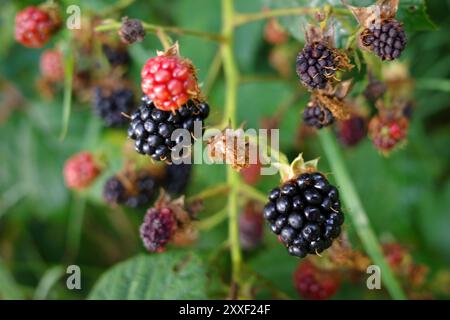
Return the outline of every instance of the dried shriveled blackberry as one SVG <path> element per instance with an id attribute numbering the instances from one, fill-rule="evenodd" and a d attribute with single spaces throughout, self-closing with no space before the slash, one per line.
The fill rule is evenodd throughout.
<path id="1" fill-rule="evenodd" d="M 131 44 L 137 41 L 139 41 L 139 42 L 143 40 L 145 36 L 145 31 L 141 21 L 137 19 L 129 19 L 126 17 L 122 19 L 122 24 L 120 29 L 119 32 L 118 32 L 122 41 L 123 42 L 127 44 Z"/>
<path id="2" fill-rule="evenodd" d="M 360 38 L 362 44 L 373 52 L 383 60 L 393 60 L 399 58 L 407 43 L 405 31 L 404 30 L 402 24 L 394 19 L 390 19 L 388 20 L 382 20 L 379 24 L 375 24 L 371 27 L 366 29 L 361 33 Z"/>
<path id="3" fill-rule="evenodd" d="M 310 89 L 322 89 L 326 86 L 328 79 L 335 75 L 337 68 L 335 60 L 336 57 L 334 52 L 326 44 L 319 42 L 315 42 L 310 44 L 306 44 L 302 51 L 298 54 L 296 62 L 296 71 L 303 85 Z"/>
<path id="4" fill-rule="evenodd" d="M 331 125 L 334 121 L 334 117 L 331 111 L 325 106 L 316 100 L 312 100 L 304 110 L 303 113 L 303 119 L 306 125 L 320 129 L 327 126 Z"/>

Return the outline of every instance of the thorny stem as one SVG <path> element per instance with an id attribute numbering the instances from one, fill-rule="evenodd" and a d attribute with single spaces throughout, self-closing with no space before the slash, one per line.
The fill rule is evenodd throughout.
<path id="1" fill-rule="evenodd" d="M 156 33 L 160 30 L 164 32 L 181 35 L 189 35 L 198 37 L 213 41 L 221 42 L 225 41 L 224 40 L 223 36 L 219 34 L 207 32 L 188 29 L 181 28 L 172 26 L 163 26 L 142 22 L 144 29 L 149 32 Z M 118 31 L 121 27 L 121 23 L 114 20 L 108 20 L 103 21 L 103 24 L 95 28 L 95 31 L 101 32 L 106 31 Z"/>
<path id="2" fill-rule="evenodd" d="M 343 158 L 334 138 L 329 130 L 323 130 L 318 134 L 319 138 L 335 177 L 342 192 L 342 197 L 346 205 L 348 214 L 351 218 L 357 233 L 366 251 L 372 260 L 381 270 L 381 277 L 386 287 L 392 298 L 400 300 L 407 299 L 402 289 L 389 266 L 385 260 L 374 232 L 371 226 L 366 213 L 354 186 L 350 176 L 345 166 Z"/>
<path id="3" fill-rule="evenodd" d="M 234 15 L 234 5 L 233 0 L 222 0 L 222 34 L 226 41 L 222 43 L 222 54 L 226 87 L 225 116 L 225 120 L 229 120 L 232 127 L 236 127 L 236 114 L 237 92 L 239 78 L 235 58 L 233 51 L 234 33 L 234 27 L 233 23 Z M 227 182 L 231 188 L 228 200 L 229 236 L 231 254 L 232 272 L 232 286 L 240 284 L 241 263 L 242 259 L 239 239 L 238 218 L 238 187 L 240 184 L 238 174 L 229 166 L 227 166 Z"/>

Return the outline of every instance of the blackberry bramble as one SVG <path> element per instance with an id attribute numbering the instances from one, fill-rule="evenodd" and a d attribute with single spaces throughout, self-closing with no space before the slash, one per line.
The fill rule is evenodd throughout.
<path id="1" fill-rule="evenodd" d="M 138 153 L 148 155 L 155 160 L 171 162 L 171 152 L 173 147 L 180 143 L 191 146 L 196 138 L 201 137 L 194 137 L 194 125 L 197 121 L 203 128 L 203 122 L 209 114 L 209 107 L 207 103 L 191 100 L 175 111 L 164 111 L 157 108 L 153 102 L 148 97 L 143 96 L 141 107 L 130 116 L 131 120 L 128 132 L 128 137 L 135 141 L 135 148 Z M 188 142 L 182 140 L 186 138 L 186 131 L 181 131 L 173 132 L 178 129 L 185 129 L 190 134 Z M 180 157 L 187 156 L 183 153 Z"/>

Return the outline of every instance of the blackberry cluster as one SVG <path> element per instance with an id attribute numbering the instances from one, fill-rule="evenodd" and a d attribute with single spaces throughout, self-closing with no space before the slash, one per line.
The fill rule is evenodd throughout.
<path id="1" fill-rule="evenodd" d="M 303 85 L 310 89 L 321 89 L 325 88 L 328 78 L 334 75 L 336 71 L 335 59 L 333 51 L 331 50 L 325 45 L 317 42 L 311 44 L 307 44 L 299 54 L 298 54 L 296 62 L 296 71 Z"/>
<path id="2" fill-rule="evenodd" d="M 135 107 L 134 100 L 134 94 L 132 90 L 125 88 L 118 89 L 113 91 L 105 90 L 100 87 L 95 87 L 93 104 L 96 114 L 102 118 L 108 127 L 119 127 L 125 125 L 127 121 L 122 113 L 131 113 Z"/>
<path id="3" fill-rule="evenodd" d="M 133 208 L 141 207 L 149 204 L 156 194 L 158 185 L 157 181 L 150 175 L 145 174 L 138 177 L 133 181 L 130 180 L 131 186 L 127 186 L 116 176 L 110 177 L 106 182 L 103 189 L 103 196 L 106 202 L 117 205 L 124 205 Z"/>
<path id="4" fill-rule="evenodd" d="M 327 126 L 331 125 L 334 121 L 334 117 L 331 111 L 326 107 L 321 104 L 317 101 L 315 101 L 310 105 L 304 109 L 303 114 L 303 119 L 306 125 L 320 129 Z"/>
<path id="5" fill-rule="evenodd" d="M 203 127 L 203 122 L 209 114 L 209 107 L 207 103 L 195 103 L 192 99 L 176 111 L 164 111 L 156 108 L 154 104 L 148 97 L 144 96 L 142 99 L 143 105 L 131 115 L 131 122 L 128 131 L 128 137 L 135 140 L 135 150 L 141 154 L 146 154 L 150 156 L 155 160 L 171 162 L 171 149 L 176 145 L 181 143 L 185 146 L 193 144 L 194 140 L 194 123 L 199 120 Z M 187 138 L 186 131 L 180 130 L 173 135 L 172 133 L 177 129 L 185 129 L 190 133 L 189 138 L 189 143 L 183 140 Z M 180 152 L 179 158 L 187 155 L 183 152 Z"/>
<path id="6" fill-rule="evenodd" d="M 406 45 L 406 35 L 401 23 L 395 20 L 382 20 L 378 28 L 374 27 L 370 29 L 367 29 L 362 33 L 361 38 L 362 43 L 377 55 L 383 60 L 394 60 L 400 56 Z"/>
<path id="7" fill-rule="evenodd" d="M 192 168 L 192 164 L 179 163 L 181 164 L 173 164 L 166 166 L 165 189 L 168 193 L 173 194 L 182 194 L 186 188 L 186 187 L 189 182 L 191 175 Z"/>
<path id="8" fill-rule="evenodd" d="M 332 185 L 328 181 L 320 172 L 313 173 L 304 173 L 285 183 L 280 187 L 274 188 L 269 195 L 269 201 L 264 208 L 264 217 L 270 224 L 271 231 L 279 236 L 279 238 L 288 249 L 288 251 L 291 255 L 299 257 L 304 257 L 308 254 L 314 254 L 319 253 L 331 246 L 332 240 L 339 236 L 341 230 L 341 226 L 344 220 L 344 216 L 341 210 L 338 190 Z"/>
<path id="9" fill-rule="evenodd" d="M 108 61 L 111 66 L 128 66 L 131 60 L 129 55 L 126 49 L 122 48 L 115 48 L 106 44 L 103 44 L 102 47 L 103 54 L 104 54 Z"/>

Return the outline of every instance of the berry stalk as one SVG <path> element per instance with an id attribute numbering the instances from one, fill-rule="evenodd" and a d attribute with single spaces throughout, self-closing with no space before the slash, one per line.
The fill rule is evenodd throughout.
<path id="1" fill-rule="evenodd" d="M 233 0 L 222 0 L 222 33 L 226 40 L 221 46 L 226 86 L 225 117 L 227 121 L 229 120 L 232 128 L 236 127 L 236 113 L 237 91 L 239 78 L 238 71 L 233 50 L 234 30 L 234 4 Z M 230 187 L 228 202 L 229 232 L 229 239 L 231 252 L 232 270 L 232 287 L 240 282 L 241 261 L 242 259 L 239 236 L 238 203 L 238 198 L 239 178 L 238 174 L 231 166 L 227 166 L 227 182 Z"/>
<path id="2" fill-rule="evenodd" d="M 64 63 L 64 87 L 63 106 L 62 127 L 59 139 L 63 141 L 67 133 L 69 124 L 71 108 L 72 98 L 73 73 L 74 71 L 74 59 L 73 52 L 70 48 L 66 48 L 65 52 Z"/>
<path id="3" fill-rule="evenodd" d="M 357 233 L 361 240 L 366 251 L 374 263 L 380 267 L 382 280 L 392 298 L 405 301 L 406 297 L 399 283 L 395 277 L 391 269 L 385 260 L 376 236 L 371 226 L 366 213 L 347 170 L 345 166 L 344 161 L 330 130 L 321 130 L 318 134 L 322 147 L 327 157 L 337 182 L 340 186 L 342 197 L 348 209 L 348 214 L 351 218 Z"/>

